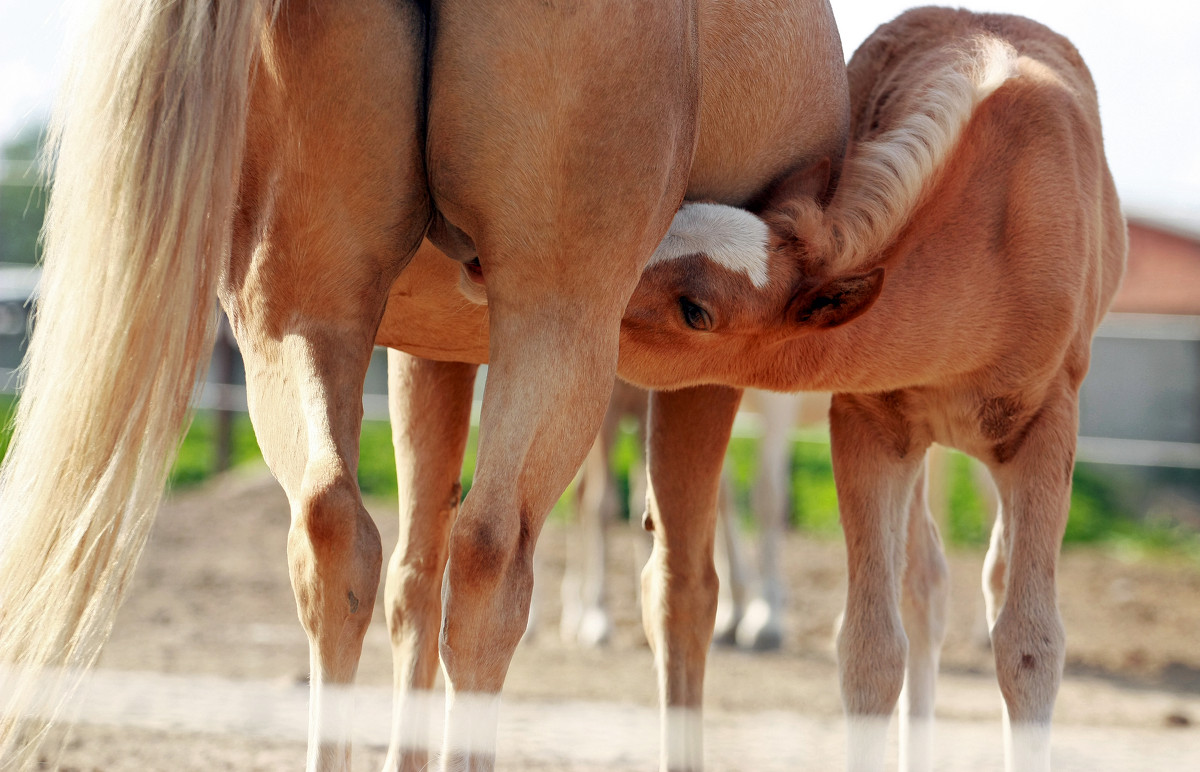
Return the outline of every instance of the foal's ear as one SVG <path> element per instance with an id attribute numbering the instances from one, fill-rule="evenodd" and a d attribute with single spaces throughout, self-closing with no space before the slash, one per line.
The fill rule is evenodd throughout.
<path id="1" fill-rule="evenodd" d="M 751 206 L 752 211 L 765 212 L 777 210 L 783 207 L 786 203 L 800 199 L 811 199 L 816 201 L 820 207 L 826 208 L 834 193 L 832 163 L 830 157 L 824 157 L 816 161 L 795 169 L 776 180 L 761 197 L 755 200 Z"/>
<path id="2" fill-rule="evenodd" d="M 816 287 L 792 301 L 788 310 L 788 316 L 794 324 L 805 328 L 828 329 L 847 323 L 868 310 L 878 297 L 882 289 L 884 276 L 884 267 L 878 267 L 867 273 L 855 276 L 836 278 Z"/>

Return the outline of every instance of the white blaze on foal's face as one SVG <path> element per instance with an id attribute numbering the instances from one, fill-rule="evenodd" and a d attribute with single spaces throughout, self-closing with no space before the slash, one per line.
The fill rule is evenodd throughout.
<path id="1" fill-rule="evenodd" d="M 649 261 L 622 317 L 622 376 L 644 385 L 663 387 L 728 380 L 729 374 L 717 363 L 728 360 L 729 351 L 742 351 L 746 336 L 771 334 L 786 303 L 793 277 L 786 266 L 773 267 L 768 225 L 747 211 L 716 204 L 686 204 L 674 217 L 670 230 Z"/>
<path id="2" fill-rule="evenodd" d="M 725 205 L 701 203 L 686 203 L 677 213 L 667 234 L 648 262 L 647 268 L 662 263 L 687 257 L 702 256 L 731 271 L 745 274 L 756 288 L 762 289 L 768 282 L 768 247 L 769 233 L 766 223 L 750 212 Z"/>

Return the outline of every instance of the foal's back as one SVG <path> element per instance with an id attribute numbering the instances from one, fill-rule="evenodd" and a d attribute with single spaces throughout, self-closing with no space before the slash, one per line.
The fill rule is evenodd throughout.
<path id="1" fill-rule="evenodd" d="M 1016 51 L 1015 74 L 977 107 L 940 176 L 932 184 L 925 199 L 885 255 L 889 285 L 874 308 L 860 320 L 858 333 L 870 349 L 893 348 L 899 360 L 925 362 L 929 369 L 921 380 L 928 385 L 951 383 L 974 392 L 1038 391 L 1065 369 L 1074 388 L 1086 372 L 1090 338 L 1113 297 L 1123 272 L 1126 244 L 1124 220 L 1104 154 L 1095 88 L 1088 70 L 1069 40 L 1026 18 L 923 7 L 879 29 L 855 54 L 849 65 L 853 143 L 868 141 L 895 127 L 909 112 L 926 78 L 975 45 L 980 37 L 999 38 Z M 897 340 L 898 325 L 911 330 Z"/>

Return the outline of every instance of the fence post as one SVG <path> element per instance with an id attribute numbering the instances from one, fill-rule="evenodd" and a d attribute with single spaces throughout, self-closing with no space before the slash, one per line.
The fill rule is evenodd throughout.
<path id="1" fill-rule="evenodd" d="M 236 407 L 231 402 L 228 386 L 232 382 L 236 355 L 232 331 L 227 319 L 222 312 L 220 319 L 212 359 L 212 379 L 217 385 L 218 398 L 215 413 L 214 446 L 214 471 L 218 473 L 228 470 L 232 463 L 232 426 Z"/>

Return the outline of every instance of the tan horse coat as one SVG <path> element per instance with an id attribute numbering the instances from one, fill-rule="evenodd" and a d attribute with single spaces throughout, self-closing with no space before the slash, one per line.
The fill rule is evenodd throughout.
<path id="1" fill-rule="evenodd" d="M 777 389 L 831 389 L 834 467 L 849 555 L 850 588 L 839 645 L 853 769 L 882 770 L 885 725 L 904 683 L 909 691 L 904 739 L 907 768 L 928 768 L 939 613 L 899 599 L 907 538 L 930 542 L 920 552 L 937 555 L 935 532 L 905 519 L 915 501 L 925 449 L 934 442 L 960 449 L 984 461 L 996 481 L 1002 503 L 985 568 L 985 588 L 1000 685 L 1006 704 L 1008 770 L 1048 770 L 1050 717 L 1064 659 L 1064 637 L 1054 591 L 1055 564 L 1067 515 L 1077 427 L 1078 389 L 1088 367 L 1091 338 L 1121 279 L 1126 251 L 1125 225 L 1104 155 L 1094 84 L 1077 52 L 1065 39 L 1027 19 L 927 8 L 910 12 L 875 31 L 849 63 L 852 103 L 851 146 L 835 192 L 822 164 L 796 174 L 766 208 L 774 239 L 765 288 L 700 256 L 652 261 L 626 312 L 623 340 L 662 339 L 661 317 L 674 316 L 690 363 L 676 372 L 678 385 L 710 380 Z M 638 353 L 622 373 L 651 372 L 658 366 Z M 936 572 L 920 583 L 937 585 Z"/>
<path id="2" fill-rule="evenodd" d="M 744 204 L 781 174 L 844 148 L 847 97 L 839 43 L 826 0 L 761 0 L 751 8 L 709 0 L 586 0 L 582 2 L 313 0 L 232 3 L 101 0 L 55 116 L 56 179 L 47 235 L 47 270 L 15 440 L 3 467 L 3 549 L 0 553 L 0 659 L 18 664 L 16 685 L 0 722 L 0 756 L 18 768 L 37 759 L 40 733 L 22 734 L 31 705 L 62 706 L 70 689 L 41 690 L 49 673 L 69 687 L 98 654 L 149 528 L 196 377 L 209 350 L 218 296 L 228 314 L 246 362 L 250 411 L 263 453 L 292 503 L 287 555 L 298 609 L 312 652 L 309 770 L 349 767 L 350 685 L 378 585 L 383 550 L 355 483 L 363 378 L 393 282 L 404 274 L 426 231 L 486 285 L 489 377 L 474 492 L 462 506 L 447 471 L 457 460 L 401 471 L 420 508 L 394 556 L 388 583 L 400 684 L 427 687 L 439 646 L 451 703 L 443 764 L 456 770 L 492 766 L 496 698 L 527 613 L 533 548 L 546 514 L 582 461 L 599 424 L 617 367 L 619 322 L 636 282 L 686 193 Z M 463 387 L 471 367 L 398 361 L 396 383 L 435 382 L 393 398 L 413 401 L 423 420 L 396 429 L 402 460 L 424 447 L 443 460 L 461 454 Z M 736 392 L 719 392 L 667 421 L 687 397 L 664 397 L 665 436 L 708 414 L 719 425 L 736 405 Z M 655 551 L 659 591 L 704 626 L 707 603 L 670 577 L 707 575 L 675 570 L 662 545 Z M 716 492 L 700 485 L 654 511 L 662 535 L 693 510 L 711 511 Z M 707 632 L 677 644 L 658 622 L 654 639 L 668 685 L 678 651 L 702 658 Z M 410 746 L 402 696 L 389 767 L 421 768 L 428 748 Z M 669 705 L 699 706 L 699 690 L 670 687 Z M 478 328 L 441 328 L 444 334 L 478 335 Z"/>

